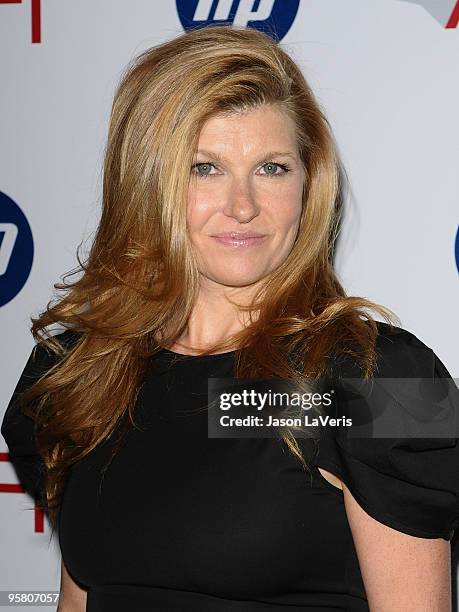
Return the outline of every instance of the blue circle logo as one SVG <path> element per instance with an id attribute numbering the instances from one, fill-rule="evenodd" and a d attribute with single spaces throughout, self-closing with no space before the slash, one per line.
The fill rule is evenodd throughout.
<path id="1" fill-rule="evenodd" d="M 18 294 L 28 279 L 32 266 L 34 250 L 32 233 L 27 219 L 18 205 L 4 193 L 0 192 L 0 306 L 7 304 Z"/>
<path id="2" fill-rule="evenodd" d="M 240 27 L 249 27 L 261 30 L 279 42 L 288 32 L 296 16 L 299 6 L 299 0 L 176 0 L 177 11 L 182 25 L 186 31 L 200 27 L 211 25 L 234 25 Z"/>

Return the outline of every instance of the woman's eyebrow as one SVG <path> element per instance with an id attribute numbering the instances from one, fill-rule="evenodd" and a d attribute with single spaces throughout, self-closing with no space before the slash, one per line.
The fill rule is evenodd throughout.
<path id="1" fill-rule="evenodd" d="M 269 151 L 256 161 L 256 163 L 261 163 L 275 157 L 289 157 L 297 161 L 297 156 L 294 152 L 290 151 L 282 151 L 284 152 L 276 151 Z M 227 161 L 225 157 L 218 153 L 216 153 L 203 149 L 199 149 L 195 155 L 201 154 L 219 161 L 219 162 L 223 162 Z"/>

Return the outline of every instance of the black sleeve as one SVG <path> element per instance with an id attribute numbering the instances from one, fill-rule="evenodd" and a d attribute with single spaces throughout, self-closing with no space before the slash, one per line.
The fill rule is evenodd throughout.
<path id="1" fill-rule="evenodd" d="M 452 539 L 455 530 L 459 525 L 459 445 L 457 437 L 420 438 L 349 438 L 337 436 L 324 438 L 319 441 L 319 449 L 312 463 L 339 476 L 362 508 L 376 520 L 396 530 L 418 537 Z M 395 334 L 387 337 L 385 324 L 381 324 L 382 334 L 378 341 L 378 372 L 374 376 L 387 377 L 427 377 L 452 379 L 450 374 L 438 356 L 418 338 L 406 330 L 398 327 Z M 453 401 L 456 421 L 459 416 L 458 392 L 455 383 L 451 380 L 451 388 L 455 389 Z"/>
<path id="2" fill-rule="evenodd" d="M 40 502 L 44 502 L 44 484 L 45 466 L 37 449 L 33 419 L 23 414 L 21 401 L 24 391 L 35 382 L 56 363 L 56 355 L 39 342 L 33 348 L 24 367 L 5 412 L 1 427 L 1 433 L 7 444 L 11 461 L 16 471 L 19 480 L 27 493 Z M 62 344 L 73 341 L 76 337 L 72 331 L 67 330 L 56 336 Z"/>

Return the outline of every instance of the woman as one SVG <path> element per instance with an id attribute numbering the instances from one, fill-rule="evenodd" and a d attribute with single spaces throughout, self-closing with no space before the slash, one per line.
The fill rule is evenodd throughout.
<path id="1" fill-rule="evenodd" d="M 55 285 L 67 294 L 33 321 L 32 332 L 39 343 L 29 359 L 6 412 L 2 430 L 21 481 L 41 502 L 58 534 L 63 559 L 59 611 L 230 610 L 405 610 L 445 612 L 450 609 L 450 541 L 459 522 L 458 439 L 424 439 L 297 440 L 290 430 L 279 438 L 209 439 L 206 413 L 200 409 L 209 377 L 284 378 L 329 376 L 451 377 L 440 360 L 418 337 L 394 324 L 389 310 L 362 298 L 346 296 L 332 269 L 331 256 L 339 218 L 339 168 L 331 130 L 299 68 L 274 40 L 255 30 L 220 26 L 193 30 L 141 54 L 125 74 L 114 99 L 105 161 L 102 216 L 83 275 L 71 285 Z M 39 333 L 55 321 L 69 329 L 52 338 Z M 377 311 L 387 322 L 375 321 L 364 309 Z"/>

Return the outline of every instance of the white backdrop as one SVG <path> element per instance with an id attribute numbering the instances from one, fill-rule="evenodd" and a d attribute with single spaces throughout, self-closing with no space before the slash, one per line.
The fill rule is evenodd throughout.
<path id="1" fill-rule="evenodd" d="M 284 29 L 281 42 L 301 66 L 331 123 L 351 183 L 337 254 L 337 272 L 349 294 L 361 295 L 391 307 L 400 317 L 403 325 L 436 351 L 454 378 L 459 376 L 457 321 L 459 289 L 455 244 L 458 223 L 459 175 L 459 77 L 459 2 L 449 0 L 398 1 L 394 0 L 234 0 L 231 17 L 252 27 L 264 26 L 263 14 L 277 16 L 279 27 Z M 0 320 L 3 350 L 1 355 L 0 416 L 4 411 L 34 342 L 28 330 L 30 318 L 51 299 L 54 283 L 77 264 L 74 251 L 83 239 L 88 246 L 99 215 L 102 157 L 114 89 L 126 64 L 137 53 L 183 32 L 185 18 L 198 9 L 212 18 L 232 3 L 225 0 L 176 0 L 0 0 Z M 0 442 L 0 590 L 59 590 L 60 562 L 58 543 L 49 539 L 49 525 L 35 526 L 31 499 L 19 491 L 3 438 Z M 21 251 L 11 249 L 17 240 Z"/>

